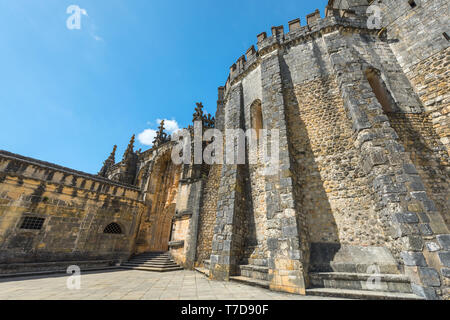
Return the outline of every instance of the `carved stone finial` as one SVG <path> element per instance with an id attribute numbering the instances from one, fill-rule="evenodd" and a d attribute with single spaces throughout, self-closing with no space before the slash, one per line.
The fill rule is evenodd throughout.
<path id="1" fill-rule="evenodd" d="M 117 149 L 117 145 L 114 145 L 113 150 L 110 155 L 104 162 L 102 167 L 99 173 L 98 174 L 99 176 L 106 177 L 110 168 L 115 164 L 115 154 Z"/>
<path id="2" fill-rule="evenodd" d="M 127 148 L 123 156 L 123 160 L 127 159 L 130 155 L 134 153 L 134 149 L 135 135 L 133 134 L 132 138 L 131 138 Z"/>
<path id="3" fill-rule="evenodd" d="M 214 128 L 215 126 L 215 118 L 210 115 L 212 114 L 208 114 L 208 115 L 204 117 L 204 127 L 209 128 Z"/>
<path id="4" fill-rule="evenodd" d="M 198 121 L 203 121 L 203 115 L 204 117 L 203 110 L 203 104 L 200 102 L 195 104 L 198 106 L 195 109 L 195 113 L 193 115 L 193 122 Z"/>
<path id="5" fill-rule="evenodd" d="M 155 138 L 153 141 L 153 147 L 157 147 L 162 144 L 168 141 L 169 141 L 167 134 L 165 131 L 164 125 L 165 121 L 163 120 L 162 120 L 159 127 Z"/>

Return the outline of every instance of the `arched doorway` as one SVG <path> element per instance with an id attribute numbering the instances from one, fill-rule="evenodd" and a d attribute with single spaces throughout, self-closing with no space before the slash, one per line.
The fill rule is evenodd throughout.
<path id="1" fill-rule="evenodd" d="M 261 131 L 264 127 L 262 105 L 261 100 L 257 99 L 249 106 L 250 116 L 250 123 L 247 123 L 247 129 L 251 129 L 255 130 L 256 136 L 256 141 L 258 148 L 252 150 L 249 144 L 247 149 L 248 155 L 248 188 L 250 199 L 246 213 L 245 222 L 246 224 L 245 229 L 246 231 L 242 258 L 240 264 L 248 264 L 252 265 L 258 262 L 266 261 L 268 252 L 266 240 L 267 220 L 267 212 L 265 186 L 265 179 L 263 172 L 265 166 L 262 158 L 263 152 L 260 143 L 263 136 Z"/>
<path id="2" fill-rule="evenodd" d="M 150 171 L 148 175 L 147 189 L 145 193 L 145 201 L 147 205 L 147 210 L 142 219 L 138 237 L 136 244 L 136 253 L 149 252 L 163 252 L 168 251 L 168 247 L 172 226 L 172 220 L 175 214 L 176 200 L 181 170 L 180 166 L 173 163 L 171 159 L 171 149 L 169 148 L 154 160 L 153 166 L 148 167 Z"/>

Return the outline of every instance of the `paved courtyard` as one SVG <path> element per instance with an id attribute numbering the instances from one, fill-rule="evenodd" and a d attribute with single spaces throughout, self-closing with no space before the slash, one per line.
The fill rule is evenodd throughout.
<path id="1" fill-rule="evenodd" d="M 89 272 L 81 275 L 81 288 L 77 290 L 69 290 L 66 283 L 69 275 L 53 275 L 0 279 L 0 300 L 12 299 L 21 300 L 60 300 L 64 299 L 73 300 L 171 300 L 307 300 L 326 299 L 318 297 L 310 297 L 274 292 L 262 288 L 250 286 L 234 282 L 225 282 L 211 281 L 198 272 L 186 270 L 166 273 L 158 273 L 130 270 L 108 270 L 110 271 Z"/>

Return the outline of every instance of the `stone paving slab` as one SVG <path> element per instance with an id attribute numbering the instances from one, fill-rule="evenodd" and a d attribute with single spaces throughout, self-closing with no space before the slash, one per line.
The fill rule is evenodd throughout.
<path id="1" fill-rule="evenodd" d="M 304 296 L 275 292 L 265 289 L 234 282 L 220 282 L 210 280 L 198 272 L 185 270 L 166 273 L 161 273 L 132 270 L 116 270 L 112 271 L 81 273 L 81 288 L 77 290 L 69 290 L 66 285 L 69 275 L 62 275 L 32 276 L 0 279 L 0 300 L 329 300 L 333 298 L 310 296 Z"/>

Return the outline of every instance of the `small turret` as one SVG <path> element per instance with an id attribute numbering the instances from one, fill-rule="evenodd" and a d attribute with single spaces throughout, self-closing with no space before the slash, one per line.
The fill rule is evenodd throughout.
<path id="1" fill-rule="evenodd" d="M 103 177 L 107 177 L 108 172 L 111 167 L 115 164 L 115 154 L 117 149 L 117 145 L 114 145 L 113 150 L 110 155 L 104 162 L 103 166 L 98 174 L 98 175 Z"/>

